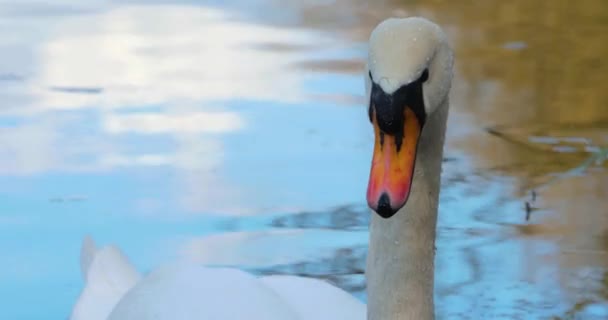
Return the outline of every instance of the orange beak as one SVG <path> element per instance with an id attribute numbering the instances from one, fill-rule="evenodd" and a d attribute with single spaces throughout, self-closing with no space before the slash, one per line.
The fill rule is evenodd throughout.
<path id="1" fill-rule="evenodd" d="M 414 112 L 410 108 L 404 107 L 404 128 L 398 134 L 403 135 L 399 137 L 382 132 L 378 125 L 375 113 L 371 116 L 375 135 L 375 143 L 367 193 L 368 206 L 385 219 L 394 215 L 407 202 L 410 192 L 415 163 L 418 142 L 422 127 Z"/>

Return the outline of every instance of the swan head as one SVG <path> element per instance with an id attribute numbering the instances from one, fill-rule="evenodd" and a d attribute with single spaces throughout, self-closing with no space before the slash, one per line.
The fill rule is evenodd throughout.
<path id="1" fill-rule="evenodd" d="M 375 145 L 367 193 L 368 206 L 383 218 L 390 218 L 405 205 L 408 199 L 412 185 L 419 139 L 427 121 L 436 110 L 441 107 L 449 92 L 452 78 L 453 55 L 443 32 L 439 26 L 423 18 L 412 17 L 403 19 L 391 18 L 382 22 L 372 31 L 369 42 L 369 53 L 365 77 L 370 121 L 373 125 L 375 134 Z"/>

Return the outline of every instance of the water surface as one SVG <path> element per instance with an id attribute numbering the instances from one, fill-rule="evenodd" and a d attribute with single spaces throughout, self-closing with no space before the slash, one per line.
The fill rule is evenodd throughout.
<path id="1" fill-rule="evenodd" d="M 365 300 L 363 273 L 369 215 L 364 198 L 373 135 L 366 118 L 362 74 L 369 31 L 386 16 L 423 15 L 443 25 L 456 52 L 456 74 L 453 85 L 438 227 L 436 295 L 439 319 L 608 318 L 608 231 L 606 151 L 608 136 L 607 45 L 608 10 L 602 1 L 554 2 L 509 1 L 463 2 L 379 1 L 313 1 L 298 3 L 264 0 L 224 3 L 217 1 L 55 1 L 51 4 L 29 1 L 0 1 L 0 296 L 4 319 L 59 319 L 67 317 L 82 285 L 78 257 L 83 235 L 91 234 L 100 244 L 117 243 L 142 271 L 174 258 L 241 267 L 260 273 L 291 273 L 330 279 Z"/>

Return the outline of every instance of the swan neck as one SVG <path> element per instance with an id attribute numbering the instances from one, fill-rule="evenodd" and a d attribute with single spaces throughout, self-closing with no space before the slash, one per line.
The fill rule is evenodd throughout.
<path id="1" fill-rule="evenodd" d="M 407 204 L 391 218 L 385 220 L 373 212 L 370 227 L 370 239 L 367 263 L 368 320 L 407 320 L 411 319 L 422 320 L 434 319 L 434 260 L 438 198 L 440 187 L 440 178 L 446 122 L 448 110 L 448 99 L 446 99 L 428 119 L 420 139 L 411 191 Z"/>

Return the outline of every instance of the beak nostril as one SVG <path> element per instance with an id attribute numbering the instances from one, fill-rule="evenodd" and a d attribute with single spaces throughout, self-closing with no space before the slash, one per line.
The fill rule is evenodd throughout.
<path id="1" fill-rule="evenodd" d="M 390 204 L 390 199 L 387 193 L 383 193 L 379 199 L 378 202 L 377 211 L 376 209 L 377 214 L 381 216 L 383 218 L 389 218 L 395 214 L 396 212 L 397 211 L 393 209 Z"/>

